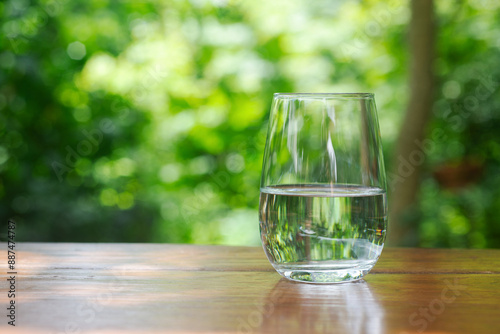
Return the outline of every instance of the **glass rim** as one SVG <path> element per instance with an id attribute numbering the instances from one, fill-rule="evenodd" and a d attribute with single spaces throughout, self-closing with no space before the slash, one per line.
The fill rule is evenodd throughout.
<path id="1" fill-rule="evenodd" d="M 273 94 L 274 99 L 275 98 L 316 98 L 339 99 L 346 98 L 361 99 L 374 99 L 374 93 L 361 92 L 359 93 L 286 93 L 278 92 Z"/>

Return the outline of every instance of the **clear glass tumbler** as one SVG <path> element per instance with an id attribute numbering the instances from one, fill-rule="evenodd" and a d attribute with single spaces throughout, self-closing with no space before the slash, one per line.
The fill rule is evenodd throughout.
<path id="1" fill-rule="evenodd" d="M 373 94 L 367 93 L 310 94 L 306 93 L 276 93 L 273 99 L 263 163 L 259 214 L 262 245 L 269 260 L 279 273 L 290 280 L 317 283 L 334 283 L 358 280 L 370 271 L 381 254 L 386 236 L 387 218 L 386 179 L 377 113 Z"/>

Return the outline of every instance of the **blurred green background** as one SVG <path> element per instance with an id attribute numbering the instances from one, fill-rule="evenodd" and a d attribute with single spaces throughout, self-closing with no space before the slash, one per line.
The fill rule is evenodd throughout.
<path id="1" fill-rule="evenodd" d="M 167 1 L 141 0 L 38 1 L 14 0 L 0 3 L 1 27 L 0 48 L 0 216 L 5 223 L 9 217 L 18 220 L 18 240 L 35 241 L 158 242 L 260 245 L 257 213 L 261 164 L 271 99 L 274 92 L 375 92 L 387 167 L 390 166 L 408 100 L 409 63 L 408 28 L 411 12 L 408 1 L 171 0 Z M 406 211 L 400 223 L 412 225 L 419 247 L 500 247 L 500 95 L 500 3 L 492 0 L 435 2 L 436 34 L 435 79 L 432 116 L 425 133 L 439 129 L 444 135 L 428 153 L 422 165 L 417 200 Z"/>

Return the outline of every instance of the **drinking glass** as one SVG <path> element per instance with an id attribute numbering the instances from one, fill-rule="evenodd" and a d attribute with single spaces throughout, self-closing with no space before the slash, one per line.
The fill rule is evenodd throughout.
<path id="1" fill-rule="evenodd" d="M 329 93 L 321 94 L 299 93 L 276 93 L 273 98 L 263 162 L 260 196 L 259 216 L 262 245 L 269 260 L 278 273 L 291 280 L 315 283 L 334 283 L 359 280 L 370 271 L 381 254 L 385 240 L 387 224 L 386 180 L 382 149 L 374 96 L 370 93 Z"/>

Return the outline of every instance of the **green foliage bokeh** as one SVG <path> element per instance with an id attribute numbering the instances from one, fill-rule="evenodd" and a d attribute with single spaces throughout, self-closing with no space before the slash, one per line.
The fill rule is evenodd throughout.
<path id="1" fill-rule="evenodd" d="M 188 242 L 257 245 L 259 241 L 257 212 L 261 163 L 272 93 L 285 91 L 330 92 L 369 91 L 376 94 L 387 166 L 407 103 L 408 59 L 407 27 L 410 15 L 408 1 L 232 1 L 228 0 L 122 1 L 13 0 L 1 3 L 0 76 L 0 217 L 19 220 L 19 240 L 50 241 Z M 467 247 L 500 247 L 500 228 L 495 217 L 500 208 L 500 177 L 499 110 L 500 6 L 491 1 L 472 1 L 436 5 L 438 32 L 436 66 L 437 87 L 434 118 L 428 130 L 443 129 L 447 139 L 436 143 L 425 162 L 420 202 L 407 221 L 418 223 L 422 246 Z M 454 191 L 436 181 L 433 171 L 447 164 L 457 164 L 472 159 L 479 162 L 483 177 Z M 490 84 L 479 98 L 475 94 L 479 87 Z M 477 106 L 465 113 L 472 100 L 476 96 Z"/>

